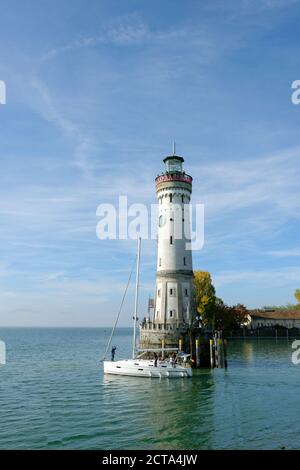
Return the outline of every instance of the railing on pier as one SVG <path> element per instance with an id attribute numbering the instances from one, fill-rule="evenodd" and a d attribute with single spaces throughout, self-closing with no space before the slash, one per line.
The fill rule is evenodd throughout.
<path id="1" fill-rule="evenodd" d="M 292 340 L 293 339 L 300 338 L 300 328 L 290 328 L 290 329 L 282 327 L 275 328 L 267 327 L 257 327 L 259 328 L 252 329 L 248 328 L 244 328 L 236 330 L 230 330 L 224 331 L 224 336 L 229 339 L 276 339 L 274 340 L 281 339 L 288 339 Z"/>
<path id="2" fill-rule="evenodd" d="M 179 324 L 175 322 L 173 324 L 159 323 L 154 323 L 150 321 L 146 321 L 141 324 L 141 329 L 145 331 L 154 331 L 158 332 L 165 331 L 172 331 L 178 329 L 179 329 Z"/>

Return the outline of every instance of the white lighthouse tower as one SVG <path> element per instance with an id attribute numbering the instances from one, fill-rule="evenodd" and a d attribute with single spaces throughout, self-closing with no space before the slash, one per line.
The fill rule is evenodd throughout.
<path id="1" fill-rule="evenodd" d="M 141 324 L 140 340 L 141 344 L 161 344 L 163 339 L 166 345 L 173 345 L 178 344 L 178 340 L 186 333 L 192 324 L 195 312 L 192 258 L 192 252 L 190 248 L 190 213 L 189 206 L 192 190 L 192 177 L 186 174 L 182 167 L 184 160 L 181 156 L 175 155 L 175 148 L 172 156 L 168 156 L 164 159 L 165 171 L 155 179 L 157 197 L 159 206 L 158 225 L 158 240 L 156 286 L 152 317 Z"/>

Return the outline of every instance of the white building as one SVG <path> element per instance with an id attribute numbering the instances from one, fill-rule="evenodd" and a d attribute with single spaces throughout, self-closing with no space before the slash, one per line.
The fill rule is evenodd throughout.
<path id="1" fill-rule="evenodd" d="M 192 177 L 184 172 L 182 166 L 184 159 L 176 154 L 164 158 L 165 172 L 156 178 L 156 193 L 159 206 L 158 229 L 158 238 L 156 287 L 153 313 L 152 318 L 142 324 L 140 334 L 141 343 L 147 343 L 158 344 L 163 338 L 170 343 L 175 342 L 188 328 L 194 316 L 195 309 L 194 302 L 194 282 L 192 260 L 192 252 L 189 246 L 190 242 L 190 213 L 189 206 L 192 190 Z"/>
<path id="2" fill-rule="evenodd" d="M 251 322 L 248 326 L 254 329 L 264 327 L 277 327 L 279 326 L 287 328 L 300 328 L 300 311 L 292 309 L 288 310 L 283 309 L 283 310 L 277 309 L 279 310 L 254 310 L 250 311 Z"/>

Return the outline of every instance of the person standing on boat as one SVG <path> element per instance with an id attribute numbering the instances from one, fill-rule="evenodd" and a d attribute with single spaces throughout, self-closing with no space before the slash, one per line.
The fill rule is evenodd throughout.
<path id="1" fill-rule="evenodd" d="M 115 353 L 117 348 L 115 347 L 117 346 L 114 346 L 111 351 L 111 361 L 114 361 Z"/>
<path id="2" fill-rule="evenodd" d="M 157 367 L 158 357 L 156 353 L 154 353 L 154 366 Z"/>
<path id="3" fill-rule="evenodd" d="M 174 367 L 174 359 L 172 355 L 169 357 L 169 362 L 171 367 Z"/>
<path id="4" fill-rule="evenodd" d="M 176 367 L 177 358 L 175 353 L 174 352 L 172 356 L 173 358 L 173 367 Z"/>

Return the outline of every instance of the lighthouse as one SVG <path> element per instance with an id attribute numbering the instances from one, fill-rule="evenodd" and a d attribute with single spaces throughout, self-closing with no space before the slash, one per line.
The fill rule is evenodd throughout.
<path id="1" fill-rule="evenodd" d="M 192 254 L 191 248 L 190 205 L 192 190 L 192 177 L 185 173 L 183 169 L 184 158 L 175 154 L 175 145 L 173 155 L 168 156 L 163 160 L 165 167 L 164 172 L 155 178 L 156 194 L 158 202 L 157 257 L 156 285 L 154 298 L 151 304 L 151 316 L 143 321 L 140 330 L 140 344 L 145 345 L 157 345 L 162 343 L 173 346 L 178 344 L 179 339 L 183 337 L 191 327 L 194 319 L 195 311 Z"/>

